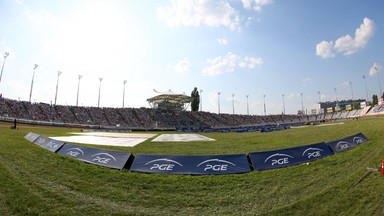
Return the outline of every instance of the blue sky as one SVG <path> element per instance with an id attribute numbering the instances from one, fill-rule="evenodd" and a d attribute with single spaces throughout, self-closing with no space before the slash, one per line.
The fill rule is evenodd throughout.
<path id="1" fill-rule="evenodd" d="M 125 86 L 125 107 L 149 107 L 146 99 L 156 95 L 153 89 L 162 92 L 170 90 L 189 95 L 195 86 L 202 91 L 202 111 L 217 112 L 219 99 L 221 113 L 232 113 L 247 114 L 247 94 L 250 115 L 263 115 L 264 94 L 267 114 L 277 114 L 282 112 L 284 99 L 286 113 L 296 113 L 301 107 L 301 97 L 305 108 L 319 101 L 319 91 L 322 102 L 347 99 L 366 99 L 366 93 L 363 76 L 367 84 L 369 98 L 380 93 L 379 83 L 384 87 L 384 22 L 384 1 L 330 0 L 315 1 L 293 0 L 220 0 L 126 1 L 68 0 L 64 1 L 38 0 L 0 0 L 0 63 L 4 61 L 4 53 L 8 52 L 0 85 L 0 91 L 4 97 L 29 101 L 34 64 L 38 64 L 35 73 L 31 102 L 54 103 L 57 78 L 60 70 L 57 104 L 75 105 L 77 97 L 78 75 L 83 75 L 80 81 L 79 106 L 98 106 L 100 78 L 104 78 L 101 83 L 100 107 L 122 107 L 124 80 L 128 80 Z"/>

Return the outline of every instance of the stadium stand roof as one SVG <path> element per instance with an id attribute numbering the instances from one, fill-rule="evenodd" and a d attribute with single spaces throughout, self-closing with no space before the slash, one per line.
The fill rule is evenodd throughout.
<path id="1" fill-rule="evenodd" d="M 158 104 L 163 103 L 167 103 L 182 104 L 189 103 L 192 101 L 192 97 L 188 96 L 184 94 L 180 94 L 173 92 L 170 90 L 169 90 L 166 92 L 161 92 L 155 90 L 155 89 L 153 90 L 157 93 L 159 93 L 159 95 L 149 98 L 146 100 L 150 103 Z"/>

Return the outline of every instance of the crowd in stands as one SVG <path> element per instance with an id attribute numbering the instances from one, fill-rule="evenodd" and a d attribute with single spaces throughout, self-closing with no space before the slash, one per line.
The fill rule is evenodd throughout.
<path id="1" fill-rule="evenodd" d="M 0 116 L 12 119 L 22 119 L 47 122 L 51 122 L 86 125 L 97 125 L 102 127 L 139 128 L 188 128 L 192 129 L 197 128 L 243 127 L 252 126 L 274 124 L 293 124 L 329 120 L 337 118 L 346 118 L 351 112 L 345 113 L 327 113 L 319 115 L 268 115 L 264 116 L 260 115 L 217 114 L 208 112 L 174 111 L 168 111 L 149 108 L 107 108 L 52 105 L 44 103 L 32 103 L 3 98 L 0 98 Z M 355 115 L 357 111 L 352 111 Z M 383 109 L 380 105 L 380 110 Z"/>

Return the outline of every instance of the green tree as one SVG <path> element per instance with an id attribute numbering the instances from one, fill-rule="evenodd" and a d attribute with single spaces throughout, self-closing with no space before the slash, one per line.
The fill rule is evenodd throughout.
<path id="1" fill-rule="evenodd" d="M 374 94 L 372 97 L 372 100 L 371 105 L 373 106 L 377 104 L 378 104 L 378 96 Z"/>
<path id="2" fill-rule="evenodd" d="M 354 109 L 356 110 L 360 109 L 360 103 L 356 102 L 354 102 Z"/>
<path id="3" fill-rule="evenodd" d="M 200 98 L 199 91 L 198 93 L 197 87 L 194 87 L 193 91 L 191 93 L 192 100 L 191 105 L 191 110 L 195 112 L 199 110 Z"/>

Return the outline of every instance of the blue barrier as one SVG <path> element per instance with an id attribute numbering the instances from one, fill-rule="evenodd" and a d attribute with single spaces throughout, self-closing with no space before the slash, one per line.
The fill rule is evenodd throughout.
<path id="1" fill-rule="evenodd" d="M 250 153 L 249 156 L 255 170 L 265 170 L 278 168 L 295 165 L 311 161 L 325 157 L 334 153 L 332 151 L 325 143 L 319 143 L 310 145 L 278 150 L 271 151 L 265 152 L 258 152 Z"/>
<path id="2" fill-rule="evenodd" d="M 368 141 L 368 139 L 361 133 L 359 133 L 352 136 L 347 137 L 342 139 L 327 143 L 327 144 L 333 151 L 335 154 L 346 151 L 355 147 Z"/>
<path id="3" fill-rule="evenodd" d="M 59 154 L 71 157 L 86 162 L 94 164 L 111 168 L 119 169 L 120 170 L 124 168 L 128 160 L 132 155 L 128 152 L 124 152 L 108 150 L 84 147 L 66 143 L 57 153 Z"/>
<path id="4" fill-rule="evenodd" d="M 64 142 L 56 140 L 46 137 L 30 132 L 28 134 L 24 136 L 24 138 L 45 149 L 52 152 L 56 152 L 59 149 L 64 145 Z"/>
<path id="5" fill-rule="evenodd" d="M 249 163 L 245 154 L 237 155 L 222 155 L 200 156 L 182 156 L 160 155 L 155 155 L 137 154 L 130 169 L 131 172 L 153 173 L 174 174 L 204 175 L 211 174 L 215 175 L 222 174 L 230 174 L 251 172 L 251 169 Z"/>

